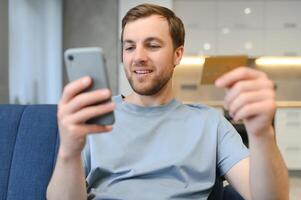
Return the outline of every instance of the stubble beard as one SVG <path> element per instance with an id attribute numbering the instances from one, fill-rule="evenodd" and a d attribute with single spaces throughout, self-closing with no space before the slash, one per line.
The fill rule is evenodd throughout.
<path id="1" fill-rule="evenodd" d="M 172 72 L 168 73 L 168 74 L 160 76 L 156 76 L 150 80 L 140 80 L 142 81 L 137 80 L 133 80 L 133 76 L 132 78 L 127 72 L 126 75 L 128 80 L 130 84 L 130 85 L 134 92 L 140 95 L 147 96 L 151 96 L 156 94 L 160 92 L 162 88 L 164 88 L 171 78 L 173 73 Z M 146 84 L 144 87 L 140 87 L 136 86 L 139 84 Z M 146 83 L 149 82 L 151 83 Z M 152 73 L 154 73 L 153 71 Z"/>

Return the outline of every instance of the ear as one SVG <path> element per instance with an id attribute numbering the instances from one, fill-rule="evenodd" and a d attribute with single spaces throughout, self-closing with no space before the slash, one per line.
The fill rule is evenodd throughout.
<path id="1" fill-rule="evenodd" d="M 174 66 L 178 65 L 180 62 L 182 58 L 184 51 L 184 46 L 182 45 L 183 46 L 179 46 L 174 52 Z"/>

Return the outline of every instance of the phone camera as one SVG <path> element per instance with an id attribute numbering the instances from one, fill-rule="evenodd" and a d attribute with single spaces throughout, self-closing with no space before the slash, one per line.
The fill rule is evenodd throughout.
<path id="1" fill-rule="evenodd" d="M 68 55 L 68 59 L 69 61 L 73 61 L 74 59 L 75 58 L 71 55 Z"/>

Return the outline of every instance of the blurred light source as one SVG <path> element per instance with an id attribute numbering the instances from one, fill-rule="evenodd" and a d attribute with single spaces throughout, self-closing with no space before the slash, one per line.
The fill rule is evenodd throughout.
<path id="1" fill-rule="evenodd" d="M 249 50 L 253 48 L 253 43 L 251 42 L 247 42 L 244 44 L 244 48 L 248 50 Z"/>
<path id="2" fill-rule="evenodd" d="M 209 43 L 204 43 L 203 47 L 205 51 L 206 50 L 210 50 L 211 48 L 211 44 Z"/>
<path id="3" fill-rule="evenodd" d="M 255 60 L 255 64 L 258 66 L 272 66 L 270 67 L 277 66 L 284 66 L 282 67 L 291 66 L 297 66 L 301 67 L 301 57 L 260 57 Z"/>
<path id="4" fill-rule="evenodd" d="M 245 7 L 244 12 L 246 15 L 253 13 L 252 12 L 251 8 L 246 8 Z"/>
<path id="5" fill-rule="evenodd" d="M 181 65 L 197 66 L 201 66 L 203 65 L 205 61 L 205 57 L 201 57 L 189 56 L 184 56 L 181 61 L 180 64 Z"/>

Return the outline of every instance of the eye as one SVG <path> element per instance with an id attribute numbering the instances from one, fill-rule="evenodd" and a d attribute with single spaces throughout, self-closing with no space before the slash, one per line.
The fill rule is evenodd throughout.
<path id="1" fill-rule="evenodd" d="M 151 49 L 156 49 L 160 48 L 160 45 L 156 44 L 152 44 L 152 43 L 147 46 Z"/>
<path id="2" fill-rule="evenodd" d="M 124 49 L 126 51 L 130 51 L 134 50 L 135 46 L 125 46 Z"/>

